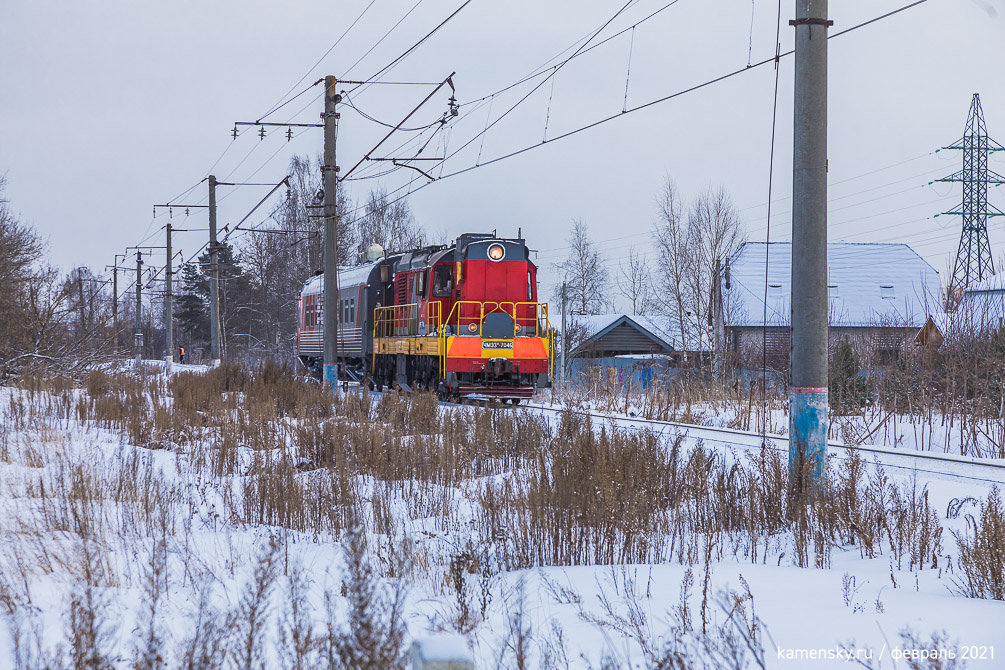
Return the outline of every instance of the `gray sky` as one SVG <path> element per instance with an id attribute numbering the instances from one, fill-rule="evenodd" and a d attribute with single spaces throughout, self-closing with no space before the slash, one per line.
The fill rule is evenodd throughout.
<path id="1" fill-rule="evenodd" d="M 321 130 L 300 131 L 291 143 L 275 128 L 263 142 L 251 130 L 231 141 L 233 121 L 257 119 L 304 75 L 296 93 L 325 74 L 360 79 L 376 72 L 461 4 L 456 0 L 377 0 L 318 68 L 308 70 L 370 2 L 194 2 L 4 0 L 0 14 L 0 169 L 9 175 L 8 198 L 48 239 L 54 264 L 101 267 L 132 243 L 162 244 L 166 211 L 153 218 L 151 208 L 196 184 L 211 169 L 223 180 L 279 181 L 292 154 L 320 152 Z M 522 228 L 542 267 L 560 259 L 571 219 L 583 218 L 615 268 L 633 244 L 645 253 L 659 184 L 669 173 L 687 197 L 720 183 L 729 190 L 752 240 L 764 240 L 774 72 L 769 65 L 498 163 L 434 183 L 409 197 L 417 219 L 434 236 L 497 228 L 502 235 Z M 933 152 L 961 136 L 972 94 L 980 92 L 990 134 L 1005 144 L 1005 0 L 930 0 L 924 5 L 830 42 L 830 239 L 908 242 L 943 274 L 959 238 L 959 219 L 931 215 L 950 208 L 960 199 L 960 185 L 926 183 L 961 168 L 960 152 Z M 763 0 L 679 0 L 674 6 L 565 66 L 502 121 L 442 166 L 444 174 L 538 143 L 562 133 L 621 111 L 630 108 L 695 84 L 773 55 L 777 4 Z M 624 3 L 572 0 L 474 2 L 387 75 L 386 80 L 433 82 L 453 72 L 462 115 L 428 145 L 425 156 L 454 152 L 545 78 L 539 78 L 491 99 L 473 102 L 521 78 L 601 26 Z M 792 58 L 781 63 L 772 240 L 788 239 L 791 182 Z M 381 121 L 397 122 L 431 87 L 377 86 L 353 95 L 357 107 Z M 338 157 L 344 173 L 386 131 L 347 108 L 342 111 Z M 906 0 L 844 0 L 829 3 L 837 31 L 905 4 Z M 260 188 L 221 190 L 220 223 L 237 222 L 264 193 Z M 362 201 L 372 186 L 416 188 L 426 180 L 412 171 L 402 169 L 385 177 L 350 182 L 352 197 Z M 318 86 L 269 118 L 314 123 L 322 105 Z M 669 0 L 637 0 L 593 42 L 636 23 Z M 442 91 L 413 120 L 430 123 L 447 107 Z M 793 1 L 783 0 L 782 50 L 791 47 Z M 174 245 L 190 255 L 204 240 L 205 232 L 180 233 Z M 990 235 L 996 260 L 1002 258 L 1005 222 L 994 219 Z M 194 210 L 188 221 L 175 209 L 175 226 L 205 228 L 205 210 Z M 408 17 L 356 67 L 348 69 L 414 5 Z M 204 202 L 205 185 L 198 185 L 184 200 Z M 1005 209 L 1005 188 L 992 189 L 992 201 Z M 990 165 L 1005 174 L 1005 156 L 995 155 Z M 358 176 L 378 174 L 383 168 L 372 165 Z"/>

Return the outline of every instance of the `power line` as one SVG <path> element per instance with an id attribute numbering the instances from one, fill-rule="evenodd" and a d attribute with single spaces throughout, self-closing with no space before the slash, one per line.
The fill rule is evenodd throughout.
<path id="1" fill-rule="evenodd" d="M 294 89 L 302 83 L 341 42 L 346 36 L 357 24 L 375 3 L 377 0 L 371 0 L 355 19 L 343 32 L 326 51 L 280 98 L 268 111 L 259 116 L 259 120 L 268 116 L 274 112 L 290 103 L 298 97 L 315 86 L 318 82 L 305 89 L 295 96 L 284 102 L 283 101 Z"/>
<path id="2" fill-rule="evenodd" d="M 578 134 L 614 120 L 702 89 L 774 62 L 776 58 L 784 58 L 793 54 L 795 50 L 790 50 L 748 66 L 719 76 L 606 117 L 556 136 L 544 142 L 539 142 L 510 152 L 481 163 L 462 168 L 438 177 L 437 181 L 469 172 L 511 158 L 552 143 Z M 918 0 L 905 6 L 838 32 L 828 35 L 828 40 L 844 35 L 927 2 L 927 0 Z M 389 191 L 389 196 L 407 189 L 409 190 L 388 202 L 394 203 L 426 187 L 433 182 L 424 183 L 412 189 L 410 183 Z M 457 153 L 486 132 L 483 130 L 463 146 L 446 157 L 445 161 L 457 155 Z M 523 102 L 530 94 L 523 96 L 517 104 Z M 540 82 L 530 93 L 540 88 Z M 353 213 L 362 211 L 360 206 Z"/>

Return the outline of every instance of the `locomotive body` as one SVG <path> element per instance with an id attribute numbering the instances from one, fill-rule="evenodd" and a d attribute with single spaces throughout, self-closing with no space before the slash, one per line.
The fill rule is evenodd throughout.
<path id="1" fill-rule="evenodd" d="M 537 271 L 523 239 L 501 239 L 492 234 L 462 234 L 453 245 L 424 247 L 389 256 L 339 273 L 338 349 L 340 377 L 369 382 L 379 390 L 385 386 L 430 389 L 452 397 L 483 396 L 515 400 L 531 397 L 537 387 L 549 384 L 552 373 L 552 341 L 547 304 L 537 301 Z M 305 365 L 320 377 L 323 336 L 323 277 L 318 275 L 305 284 L 298 305 L 298 354 Z"/>

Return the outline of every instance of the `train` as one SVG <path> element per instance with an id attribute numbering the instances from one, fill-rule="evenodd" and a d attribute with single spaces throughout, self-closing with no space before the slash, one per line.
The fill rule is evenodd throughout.
<path id="1" fill-rule="evenodd" d="M 517 403 L 533 396 L 537 389 L 550 386 L 554 372 L 554 339 L 546 302 L 539 302 L 537 268 L 523 237 L 504 238 L 492 233 L 463 233 L 451 245 L 435 245 L 390 253 L 373 244 L 367 251 L 367 263 L 338 271 L 337 361 L 339 379 L 363 383 L 379 391 L 388 388 L 431 391 L 450 399 L 481 398 Z M 324 317 L 324 274 L 315 275 L 303 285 L 298 301 L 297 355 L 304 366 L 320 379 L 323 367 Z"/>

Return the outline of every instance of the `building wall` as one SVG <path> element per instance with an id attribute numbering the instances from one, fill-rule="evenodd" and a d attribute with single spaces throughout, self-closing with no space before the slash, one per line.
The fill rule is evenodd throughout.
<path id="1" fill-rule="evenodd" d="M 762 344 L 766 336 L 767 345 L 766 350 L 767 368 L 784 369 L 789 365 L 790 331 L 789 327 L 768 327 L 764 333 L 760 327 L 734 327 L 727 329 L 727 347 L 735 362 L 740 368 L 760 368 L 762 360 Z M 916 328 L 890 327 L 831 327 L 829 331 L 829 345 L 832 352 L 843 339 L 848 338 L 864 365 L 874 364 L 881 365 L 893 364 L 905 349 L 905 345 L 916 332 Z"/>

